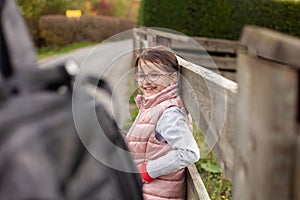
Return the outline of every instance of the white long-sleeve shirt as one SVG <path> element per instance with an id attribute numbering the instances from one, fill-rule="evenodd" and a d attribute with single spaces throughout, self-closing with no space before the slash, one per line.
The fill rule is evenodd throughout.
<path id="1" fill-rule="evenodd" d="M 154 178 L 164 175 L 187 166 L 199 160 L 200 156 L 200 152 L 198 146 L 188 125 L 188 117 L 180 108 L 176 107 L 170 107 L 164 111 L 159 120 L 156 127 L 156 139 L 162 142 L 166 142 L 174 149 L 165 155 L 155 160 L 149 161 L 147 165 L 147 171 L 150 176 Z"/>

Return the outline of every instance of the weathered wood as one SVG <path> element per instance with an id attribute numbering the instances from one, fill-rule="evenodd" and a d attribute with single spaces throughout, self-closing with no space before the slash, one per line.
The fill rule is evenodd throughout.
<path id="1" fill-rule="evenodd" d="M 226 53 L 231 53 L 244 52 L 248 49 L 247 48 L 242 42 L 230 40 L 220 39 L 211 38 L 199 37 L 192 37 L 193 39 L 199 43 L 202 47 L 208 51 Z"/>
<path id="2" fill-rule="evenodd" d="M 187 41 L 189 40 L 189 37 L 187 36 L 174 31 L 173 32 L 169 32 L 172 30 L 166 29 L 158 29 L 143 27 L 139 28 L 134 28 L 134 31 L 145 35 L 150 35 L 159 36 L 172 39 L 174 40 Z"/>
<path id="3" fill-rule="evenodd" d="M 202 131 L 209 146 L 213 151 L 214 154 L 217 158 L 219 163 L 229 178 L 233 178 L 234 146 L 234 133 L 235 111 L 235 101 L 237 93 L 237 84 L 211 71 L 186 61 L 178 56 L 179 63 L 182 67 L 181 71 L 182 75 L 180 82 L 183 100 L 187 109 L 191 114 L 194 120 Z"/>
<path id="4" fill-rule="evenodd" d="M 176 52 L 177 54 L 178 55 L 192 63 L 196 64 L 212 71 L 232 81 L 236 82 L 236 78 L 237 62 L 236 58 L 230 57 L 209 56 L 208 54 L 204 55 L 197 55 L 188 53 Z"/>
<path id="5" fill-rule="evenodd" d="M 294 160 L 296 159 L 295 144 L 297 129 L 298 85 L 298 72 L 287 66 L 248 55 L 240 54 L 238 58 L 238 67 L 239 65 L 238 77 L 239 89 L 237 113 L 237 130 L 235 170 L 233 197 L 237 200 L 241 199 L 246 200 L 292 200 L 292 191 L 294 179 Z"/>
<path id="6" fill-rule="evenodd" d="M 247 42 L 248 51 L 254 55 L 275 61 L 295 67 L 300 69 L 300 64 L 299 60 L 300 56 L 300 45 L 299 38 L 294 37 L 281 33 L 265 28 L 258 27 L 252 26 L 246 26 L 243 30 L 241 40 L 241 42 L 245 43 Z"/>
<path id="7" fill-rule="evenodd" d="M 171 38 L 169 38 L 161 36 L 156 36 L 156 43 L 160 45 L 167 46 L 165 47 L 171 48 L 171 40 L 172 42 Z"/>
<path id="8" fill-rule="evenodd" d="M 193 63 L 209 69 L 211 70 L 220 69 L 230 70 L 235 71 L 237 67 L 236 60 L 236 58 L 232 57 L 228 57 L 212 56 L 208 55 L 210 54 L 205 53 L 202 55 L 189 53 L 177 51 L 176 53 L 180 56 L 184 58 L 186 60 Z"/>
<path id="9" fill-rule="evenodd" d="M 297 137 L 295 141 L 296 141 L 296 148 L 295 165 L 294 172 L 295 176 L 294 181 L 293 193 L 293 199 L 297 199 L 296 200 L 300 199 L 300 189 L 299 191 L 300 185 L 300 128 L 298 125 L 298 133 Z"/>
<path id="10" fill-rule="evenodd" d="M 187 199 L 190 200 L 210 200 L 210 198 L 208 194 L 204 184 L 201 178 L 195 165 L 193 164 L 187 167 Z"/>
<path id="11" fill-rule="evenodd" d="M 194 37 L 190 37 L 183 35 L 177 34 L 169 30 L 161 29 L 156 29 L 143 27 L 143 28 L 134 28 L 135 35 L 139 36 L 141 40 L 146 41 L 147 45 L 140 45 L 145 47 L 152 46 L 158 44 L 166 46 L 175 50 L 176 54 L 188 61 L 206 68 L 213 71 L 219 70 L 223 72 L 216 72 L 233 81 L 237 80 L 236 79 L 235 74 L 237 69 L 236 60 L 234 56 L 237 52 L 245 52 L 247 48 L 242 42 L 227 40 L 210 38 Z M 214 53 L 224 53 L 220 55 L 214 55 Z"/>
<path id="12" fill-rule="evenodd" d="M 236 82 L 236 72 L 225 72 L 227 71 L 223 72 L 225 71 L 220 71 L 220 75 L 232 81 Z"/>
<path id="13" fill-rule="evenodd" d="M 189 42 L 187 41 L 193 40 L 199 44 L 205 49 L 208 51 L 223 53 L 232 53 L 234 54 L 238 52 L 244 52 L 248 49 L 247 48 L 242 42 L 230 40 L 220 39 L 211 38 L 199 37 L 193 37 L 187 36 L 178 32 L 172 31 L 168 29 L 158 29 L 143 27 L 139 27 L 141 28 L 134 28 L 134 32 L 139 33 L 145 35 L 153 35 L 171 39 L 184 42 Z M 193 45 L 188 47 L 192 49 L 196 47 Z"/>

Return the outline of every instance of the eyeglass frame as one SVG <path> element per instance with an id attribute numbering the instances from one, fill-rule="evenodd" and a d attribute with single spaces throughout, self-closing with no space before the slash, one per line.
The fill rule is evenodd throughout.
<path id="1" fill-rule="evenodd" d="M 137 82 L 141 82 L 145 81 L 146 77 L 148 81 L 153 82 L 154 82 L 160 79 L 162 75 L 163 76 L 168 76 L 176 72 L 170 72 L 166 74 L 162 74 L 155 70 L 152 71 L 147 74 L 143 73 L 141 73 L 145 75 L 144 76 L 143 80 L 138 80 L 137 74 L 138 76 L 139 72 L 135 73 L 135 76 L 134 77 Z M 150 80 L 149 78 L 149 74 L 153 73 L 154 72 L 158 73 L 156 74 L 159 75 L 157 79 L 155 80 Z"/>

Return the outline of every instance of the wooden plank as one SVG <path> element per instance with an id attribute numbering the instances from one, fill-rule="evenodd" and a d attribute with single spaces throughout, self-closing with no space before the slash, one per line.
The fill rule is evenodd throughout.
<path id="1" fill-rule="evenodd" d="M 298 133 L 297 137 L 295 141 L 296 141 L 296 150 L 295 163 L 294 174 L 295 174 L 294 178 L 293 195 L 294 199 L 300 199 L 300 189 L 299 191 L 300 185 L 300 128 L 298 125 Z"/>
<path id="2" fill-rule="evenodd" d="M 230 40 L 220 39 L 211 38 L 199 37 L 193 37 L 184 35 L 177 32 L 166 29 L 158 29 L 142 27 L 140 28 L 134 28 L 134 32 L 144 35 L 150 35 L 155 36 L 161 38 L 168 38 L 172 40 L 175 40 L 179 42 L 183 42 L 185 43 L 179 46 L 182 48 L 187 48 L 190 50 L 195 50 L 204 49 L 209 52 L 226 53 L 235 54 L 238 52 L 246 52 L 247 48 L 242 42 Z M 199 45 L 195 45 L 196 42 Z"/>
<path id="3" fill-rule="evenodd" d="M 180 56 L 186 60 L 187 60 L 192 63 L 196 64 L 200 66 L 210 70 L 232 81 L 236 82 L 236 70 L 237 60 L 234 58 L 226 58 L 210 56 L 199 56 L 188 54 L 183 54 L 179 53 Z"/>
<path id="4" fill-rule="evenodd" d="M 226 53 L 231 53 L 244 52 L 248 49 L 247 48 L 244 44 L 238 41 L 211 38 L 187 36 L 178 32 L 172 31 L 168 29 L 158 29 L 142 27 L 140 28 L 134 28 L 134 31 L 137 32 L 147 35 L 153 35 L 168 38 L 179 41 L 183 42 L 187 42 L 193 40 L 194 41 L 201 45 L 202 47 L 208 51 Z M 195 48 L 195 45 L 190 44 L 192 45 L 188 46 L 191 48 Z"/>
<path id="5" fill-rule="evenodd" d="M 171 46 L 172 40 L 169 38 L 160 36 L 156 36 L 156 43 L 160 45 L 167 46 L 165 47 L 171 48 Z"/>
<path id="6" fill-rule="evenodd" d="M 230 40 L 220 39 L 213 38 L 197 37 L 192 37 L 193 39 L 199 43 L 202 47 L 208 51 L 216 52 L 229 53 L 234 53 L 234 54 L 238 52 L 246 52 L 247 48 L 242 42 Z"/>
<path id="7" fill-rule="evenodd" d="M 300 39 L 295 37 L 294 37 L 281 33 L 265 28 L 258 27 L 252 26 L 245 26 L 242 33 L 241 42 L 247 43 L 248 49 L 251 54 L 268 59 L 291 66 L 295 67 L 300 69 L 300 64 L 299 60 L 300 56 Z"/>
<path id="8" fill-rule="evenodd" d="M 187 41 L 189 40 L 189 37 L 187 36 L 174 31 L 173 32 L 169 32 L 172 30 L 166 29 L 158 29 L 143 27 L 139 27 L 141 28 L 134 28 L 134 31 L 138 33 L 146 35 L 150 35 L 159 36 L 172 39 L 172 40 Z"/>
<path id="9" fill-rule="evenodd" d="M 136 53 L 139 54 L 141 53 L 143 49 L 148 47 L 147 36 L 148 35 L 143 34 L 140 32 L 139 32 L 137 28 L 134 28 L 133 31 L 133 45 L 135 46 L 133 46 Z"/>
<path id="10" fill-rule="evenodd" d="M 236 72 L 225 72 L 227 71 L 223 72 L 225 71 L 220 71 L 220 75 L 232 81 L 236 82 L 237 81 L 236 78 Z"/>
<path id="11" fill-rule="evenodd" d="M 203 182 L 201 178 L 195 165 L 193 164 L 187 167 L 187 199 L 190 200 L 210 200 L 210 198 Z"/>
<path id="12" fill-rule="evenodd" d="M 141 46 L 140 37 L 134 30 L 133 33 L 133 49 L 135 53 L 136 51 L 137 50 L 141 48 Z"/>
<path id="13" fill-rule="evenodd" d="M 228 57 L 211 56 L 211 57 L 216 65 L 219 69 L 233 70 L 237 70 L 237 62 L 236 58 Z"/>
<path id="14" fill-rule="evenodd" d="M 178 58 L 179 63 L 182 67 L 181 71 L 182 75 L 180 82 L 182 95 L 183 100 L 187 109 L 191 114 L 194 120 L 202 131 L 209 146 L 218 160 L 226 175 L 230 178 L 232 178 L 234 157 L 234 139 L 235 105 L 235 101 L 237 93 L 237 84 L 211 71 L 186 61 L 179 57 Z"/>
<path id="15" fill-rule="evenodd" d="M 198 65 L 202 66 L 214 71 L 219 69 L 227 71 L 225 72 L 216 72 L 222 75 L 230 80 L 235 81 L 235 75 L 233 74 L 236 70 L 237 66 L 236 65 L 236 58 L 234 57 L 210 56 L 204 48 L 198 45 L 195 45 L 191 39 L 191 37 L 189 38 L 189 42 L 185 41 L 181 38 L 180 40 L 176 40 L 177 35 L 175 33 L 175 38 L 169 35 L 173 33 L 167 33 L 167 35 L 162 31 L 149 28 L 138 28 L 134 29 L 135 34 L 140 34 L 145 36 L 146 38 L 148 33 L 152 37 L 156 37 L 157 43 L 159 43 L 160 38 L 165 38 L 169 36 L 173 39 L 169 38 L 166 46 L 179 48 L 187 48 L 186 51 L 176 50 L 177 54 L 187 60 Z M 212 51 L 215 50 L 217 51 L 223 49 L 222 51 L 225 52 L 227 48 L 227 52 L 234 53 L 238 50 L 244 50 L 247 48 L 240 43 L 236 41 L 225 40 L 206 38 L 199 38 L 198 36 L 197 40 L 207 45 L 205 47 Z M 151 43 L 150 46 L 154 44 L 151 38 L 151 42 L 149 39 L 148 43 Z M 157 34 L 154 36 L 150 34 Z M 211 48 L 207 46 L 212 45 Z M 194 49 L 196 52 L 192 53 Z M 231 49 L 235 48 L 235 50 Z"/>
<path id="16" fill-rule="evenodd" d="M 217 69 L 222 69 L 235 71 L 237 68 L 237 62 L 236 58 L 232 57 L 225 57 L 215 56 L 211 56 L 207 54 L 203 55 L 199 55 L 195 54 L 180 52 L 176 52 L 177 54 L 186 60 L 195 64 L 208 68 L 213 70 L 219 68 Z"/>
<path id="17" fill-rule="evenodd" d="M 237 130 L 235 172 L 233 195 L 234 199 L 253 200 L 292 200 L 292 186 L 294 173 L 295 147 L 295 142 L 297 131 L 298 83 L 298 73 L 287 66 L 254 57 L 248 55 L 240 54 L 238 58 L 238 64 L 239 68 L 238 75 L 239 90 L 237 112 Z"/>

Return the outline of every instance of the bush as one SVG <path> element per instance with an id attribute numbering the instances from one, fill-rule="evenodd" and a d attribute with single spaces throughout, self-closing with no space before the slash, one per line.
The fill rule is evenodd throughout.
<path id="1" fill-rule="evenodd" d="M 93 11 L 96 12 L 97 15 L 104 15 L 111 16 L 113 15 L 112 8 L 112 4 L 107 2 L 106 0 L 101 0 L 94 6 Z"/>
<path id="2" fill-rule="evenodd" d="M 41 34 L 42 39 L 45 41 L 45 45 L 48 46 L 57 47 L 67 45 L 76 42 L 100 42 L 116 34 L 121 32 L 132 28 L 136 26 L 136 22 L 131 20 L 118 18 L 99 16 L 83 16 L 78 19 L 68 18 L 62 15 L 51 15 L 47 16 L 42 16 L 39 23 Z"/>
<path id="3" fill-rule="evenodd" d="M 300 3 L 293 1 L 250 0 L 242 0 L 238 1 L 234 0 L 208 0 L 188 0 L 184 1 L 178 0 L 142 0 L 140 8 L 138 21 L 139 25 L 151 27 L 162 27 L 175 30 L 191 36 L 200 36 L 218 38 L 231 39 L 235 40 L 239 38 L 242 29 L 244 25 L 249 24 L 270 28 L 281 32 L 300 37 Z"/>
<path id="4" fill-rule="evenodd" d="M 102 15 L 118 17 L 124 17 L 128 18 L 131 14 L 132 10 L 131 11 L 132 2 L 127 0 L 99 0 L 99 2 L 98 3 L 94 5 L 93 9 L 98 15 Z"/>
<path id="5" fill-rule="evenodd" d="M 250 24 L 265 27 L 294 36 L 300 37 L 300 3 L 293 1 L 281 1 L 259 0 L 252 0 L 251 2 L 243 0 L 245 3 L 244 5 L 240 5 L 238 12 L 239 18 L 243 18 L 242 19 L 243 24 L 239 24 L 239 27 L 241 27 L 245 24 Z"/>
<path id="6" fill-rule="evenodd" d="M 170 1 L 162 0 L 164 1 L 158 0 L 151 0 L 147 1 L 141 1 L 139 16 L 139 20 L 138 21 L 140 25 L 152 27 L 163 27 L 172 29 L 183 32 L 189 31 L 187 27 L 190 21 L 188 14 L 188 8 L 186 2 L 181 0 L 174 0 Z"/>

